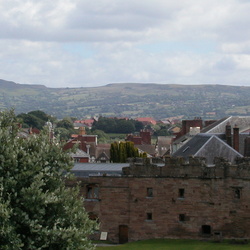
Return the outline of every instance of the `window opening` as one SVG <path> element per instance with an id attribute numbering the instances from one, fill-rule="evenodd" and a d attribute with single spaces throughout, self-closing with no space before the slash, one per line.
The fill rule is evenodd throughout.
<path id="1" fill-rule="evenodd" d="M 153 197 L 153 188 L 147 188 L 147 197 Z"/>
<path id="2" fill-rule="evenodd" d="M 152 220 L 152 213 L 147 213 L 147 220 Z"/>
<path id="3" fill-rule="evenodd" d="M 241 198 L 241 188 L 233 188 L 234 190 L 233 189 L 234 193 L 234 198 L 239 199 Z"/>
<path id="4" fill-rule="evenodd" d="M 202 225 L 202 234 L 209 235 L 211 234 L 211 226 L 209 225 Z"/>
<path id="5" fill-rule="evenodd" d="M 87 187 L 87 199 L 98 199 L 99 197 L 99 187 L 94 185 L 90 185 L 88 186 Z"/>
<path id="6" fill-rule="evenodd" d="M 185 214 L 179 214 L 179 221 L 184 222 L 185 220 Z"/>
<path id="7" fill-rule="evenodd" d="M 180 189 L 179 190 L 179 198 L 184 198 L 185 191 L 186 190 L 182 188 Z"/>

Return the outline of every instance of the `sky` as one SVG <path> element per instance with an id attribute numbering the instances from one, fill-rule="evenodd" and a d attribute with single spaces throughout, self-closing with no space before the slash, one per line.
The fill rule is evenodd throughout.
<path id="1" fill-rule="evenodd" d="M 244 0 L 137 0 L 4 0 L 0 0 L 0 79 L 12 81 L 24 84 L 40 84 L 50 87 L 90 87 L 101 86 L 111 83 L 149 83 L 172 84 L 218 84 L 242 86 L 250 86 L 250 0 Z"/>

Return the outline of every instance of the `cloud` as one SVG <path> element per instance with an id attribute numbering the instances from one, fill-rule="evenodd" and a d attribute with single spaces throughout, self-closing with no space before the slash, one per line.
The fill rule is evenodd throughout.
<path id="1" fill-rule="evenodd" d="M 0 47 L 0 63 L 1 71 L 0 78 L 23 83 L 35 83 L 53 87 L 96 86 L 116 82 L 149 82 L 191 84 L 213 83 L 224 84 L 241 84 L 250 85 L 250 80 L 248 79 L 250 42 L 249 13 L 250 5 L 249 1 L 239 0 L 216 1 L 212 0 L 186 0 L 180 1 L 160 0 L 128 1 L 116 0 L 98 0 L 98 2 L 89 0 L 16 0 L 10 1 L 0 0 Z"/>

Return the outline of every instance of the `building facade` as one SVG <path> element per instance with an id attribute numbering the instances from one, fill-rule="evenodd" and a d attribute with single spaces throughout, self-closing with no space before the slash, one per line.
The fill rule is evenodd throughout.
<path id="1" fill-rule="evenodd" d="M 123 168 L 123 175 L 119 177 L 115 176 L 93 176 L 86 178 L 78 178 L 81 184 L 81 193 L 85 200 L 85 207 L 91 218 L 96 219 L 100 222 L 100 232 L 107 232 L 109 240 L 122 243 L 132 241 L 156 238 L 191 238 L 195 239 L 215 237 L 232 238 L 250 238 L 250 158 L 240 158 L 234 166 L 220 158 L 216 159 L 215 165 L 211 167 L 205 166 L 204 159 L 190 157 L 188 165 L 182 158 L 167 158 L 164 166 L 153 165 L 147 162 L 139 163 L 133 162 L 127 167 Z M 69 186 L 75 183 L 68 183 Z"/>

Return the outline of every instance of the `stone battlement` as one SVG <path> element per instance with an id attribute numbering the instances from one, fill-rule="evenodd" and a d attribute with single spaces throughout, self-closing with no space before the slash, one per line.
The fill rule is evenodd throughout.
<path id="1" fill-rule="evenodd" d="M 250 158 L 241 158 L 237 159 L 235 164 L 233 165 L 225 160 L 224 158 L 216 158 L 213 166 L 206 166 L 205 158 L 195 157 L 190 157 L 188 162 L 185 161 L 185 159 L 178 157 L 167 157 L 163 166 L 151 163 L 150 159 L 137 159 L 130 162 L 130 167 L 123 167 L 123 175 L 127 176 L 140 177 L 162 177 L 185 178 L 239 178 L 250 179 Z"/>

